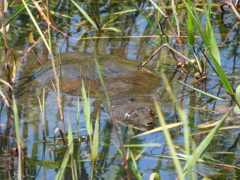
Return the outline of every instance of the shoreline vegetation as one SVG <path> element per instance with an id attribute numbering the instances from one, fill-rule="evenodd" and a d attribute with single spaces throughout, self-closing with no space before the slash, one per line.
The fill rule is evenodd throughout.
<path id="1" fill-rule="evenodd" d="M 6 115 L 7 123 L 2 125 L 6 127 L 4 136 L 9 137 L 9 143 L 12 147 L 5 150 L 9 159 L 3 166 L 6 179 L 29 179 L 31 172 L 31 164 L 45 175 L 37 174 L 33 179 L 45 178 L 52 175 L 47 174 L 46 169 L 54 169 L 54 179 L 65 179 L 69 173 L 71 179 L 79 179 L 87 176 L 89 180 L 107 177 L 111 168 L 120 170 L 115 174 L 110 175 L 120 179 L 147 179 L 151 180 L 166 179 L 168 173 L 162 173 L 160 160 L 168 162 L 175 179 L 214 179 L 214 176 L 221 176 L 220 169 L 226 167 L 239 171 L 239 167 L 224 162 L 218 162 L 213 154 L 205 153 L 215 140 L 220 142 L 219 132 L 228 129 L 234 130 L 240 128 L 232 122 L 226 126 L 233 113 L 240 114 L 240 89 L 235 79 L 226 71 L 215 26 L 213 16 L 220 12 L 223 18 L 226 13 L 232 12 L 232 19 L 240 19 L 238 11 L 238 0 L 234 5 L 231 0 L 217 4 L 213 1 L 192 1 L 188 0 L 167 2 L 159 1 L 131 1 L 118 7 L 114 4 L 111 8 L 111 3 L 103 6 L 101 1 L 91 2 L 87 0 L 80 2 L 72 0 L 63 2 L 35 1 L 23 0 L 19 2 L 1 0 L 1 18 L 2 22 L 1 35 L 2 59 L 4 66 L 2 73 L 0 94 L 1 98 L 1 113 Z M 99 53 L 103 50 L 107 54 L 111 54 L 110 45 L 118 44 L 119 48 L 114 49 L 120 56 L 124 56 L 127 51 L 132 58 L 131 51 L 136 51 L 136 57 L 145 57 L 136 67 L 136 71 L 146 71 L 146 65 L 152 65 L 163 83 L 163 93 L 158 95 L 163 99 L 167 97 L 169 100 L 166 104 L 172 108 L 168 116 L 164 115 L 164 107 L 154 98 L 153 102 L 155 107 L 159 126 L 144 132 L 129 129 L 124 132 L 118 124 L 114 112 L 108 85 L 104 75 Z M 46 102 L 49 91 L 44 87 L 39 90 L 40 97 L 36 97 L 38 106 L 38 120 L 33 122 L 41 127 L 41 134 L 37 135 L 39 139 L 35 139 L 36 145 L 41 147 L 42 160 L 36 159 L 40 152 L 36 152 L 35 162 L 29 157 L 29 151 L 23 129 L 23 107 L 19 107 L 16 90 L 21 88 L 18 83 L 22 76 L 19 70 L 24 68 L 26 61 L 35 48 L 39 51 L 33 55 L 37 61 L 32 58 L 32 63 L 42 68 L 48 59 L 51 66 L 52 76 L 51 81 L 56 100 L 54 105 L 50 105 Z M 62 47 L 67 47 L 68 53 L 83 51 L 91 52 L 93 60 L 97 70 L 103 94 L 96 93 L 104 103 L 96 111 L 96 116 L 92 118 L 92 101 L 88 87 L 80 77 L 81 97 L 74 101 L 75 119 L 70 115 L 74 110 L 65 106 L 62 77 L 60 68 L 62 63 L 60 42 L 64 42 Z M 218 115 L 214 121 L 201 125 L 196 125 L 196 132 L 192 131 L 193 123 L 191 113 L 198 110 L 209 112 L 206 116 L 199 117 Z M 46 116 L 53 113 L 47 109 L 51 106 L 57 110 L 57 120 L 58 127 L 54 128 L 53 136 L 49 137 L 48 122 Z M 231 104 L 227 109 L 211 112 L 206 106 L 212 102 L 221 103 L 226 99 L 220 93 L 225 93 Z M 113 124 L 111 130 L 102 128 L 100 108 L 108 113 Z M 206 100 L 205 106 L 201 107 L 191 107 L 191 96 L 189 92 Z M 153 148 L 154 156 L 157 165 L 144 172 L 141 166 L 145 166 L 153 161 L 150 157 L 149 147 Z M 197 166 L 210 163 L 218 168 L 208 174 Z M 228 41 L 240 21 L 236 21 L 234 25 L 230 26 L 223 43 Z M 171 60 L 164 62 L 155 61 L 164 52 L 171 56 Z M 219 88 L 219 94 L 212 91 L 208 91 L 208 85 L 212 83 L 210 80 L 218 82 L 212 86 Z M 154 134 L 161 133 L 164 143 L 158 143 L 158 137 L 153 140 Z M 232 146 L 225 153 L 230 153 L 236 146 L 239 134 L 234 140 Z M 146 141 L 138 143 L 140 137 L 150 137 Z M 28 28 L 24 29 L 23 25 L 15 23 L 27 22 Z M 109 151 L 114 148 L 114 155 L 109 158 Z M 53 152 L 54 158 L 48 157 L 49 149 Z M 19 38 L 17 50 L 14 38 Z M 75 46 L 68 46 L 69 41 L 74 41 Z M 163 153 L 156 154 L 156 149 L 162 149 Z M 53 141 L 51 148 L 47 145 L 48 141 Z M 42 50 L 45 57 L 38 57 Z M 28 71 L 31 76 L 34 71 L 30 68 Z M 180 134 L 178 138 L 174 137 L 176 132 Z M 68 8 L 62 13 L 63 6 Z M 141 55 L 142 51 L 146 51 L 146 55 Z M 26 96 L 23 103 L 29 101 Z M 40 147 L 36 149 L 31 151 L 40 151 Z M 120 166 L 112 167 L 119 162 Z M 134 44 L 138 40 L 142 44 Z M 170 121 L 166 118 L 174 116 Z M 154 50 L 149 48 L 153 44 Z M 158 68 L 161 64 L 165 68 Z M 17 51 L 22 52 L 20 57 Z M 60 161 L 51 161 L 56 158 Z M 164 69 L 169 70 L 168 75 Z M 101 171 L 104 175 L 99 177 Z M 78 20 L 76 13 L 80 16 Z M 84 128 L 81 121 L 85 123 Z M 104 8 L 111 12 L 106 12 Z M 56 152 L 61 150 L 61 154 Z"/>

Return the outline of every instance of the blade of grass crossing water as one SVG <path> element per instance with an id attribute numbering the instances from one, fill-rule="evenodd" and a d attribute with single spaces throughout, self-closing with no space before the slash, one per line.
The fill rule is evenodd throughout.
<path id="1" fill-rule="evenodd" d="M 132 152 L 130 149 L 129 152 L 131 157 L 132 163 L 133 161 L 133 166 L 129 166 L 131 167 L 133 172 L 135 176 L 138 180 L 142 180 L 142 178 L 141 174 L 139 170 L 136 162 Z"/>
<path id="2" fill-rule="evenodd" d="M 203 94 L 210 97 L 215 99 L 218 100 L 223 100 L 223 99 L 212 95 L 200 90 L 193 87 L 180 81 L 177 81 L 180 83 L 190 88 Z"/>
<path id="3" fill-rule="evenodd" d="M 21 5 L 16 8 L 18 9 L 16 9 L 14 14 L 12 14 L 12 15 L 8 20 L 6 24 L 7 25 L 11 23 L 14 19 L 16 17 L 25 9 L 25 7 L 22 3 Z M 29 0 L 25 1 L 27 3 L 25 4 L 29 4 Z"/>
<path id="4" fill-rule="evenodd" d="M 94 179 L 95 167 L 96 161 L 98 157 L 98 153 L 99 139 L 99 111 L 98 111 L 96 120 L 95 125 L 93 137 L 93 141 L 91 149 L 92 166 L 91 173 L 91 178 L 90 178 L 91 180 Z"/>
<path id="5" fill-rule="evenodd" d="M 5 91 L 1 86 L 0 89 L 0 95 L 3 99 L 3 100 L 6 104 L 9 108 L 10 106 L 10 100 L 6 92 Z M 12 89 L 10 84 L 6 81 L 4 79 L 0 78 L 0 82 L 4 84 Z"/>
<path id="6" fill-rule="evenodd" d="M 74 159 L 73 152 L 74 154 L 73 143 L 73 135 L 71 122 L 70 117 L 69 115 L 68 120 L 68 144 L 70 156 L 71 165 L 72 177 L 73 180 L 77 180 L 78 179 L 76 167 L 76 161 Z"/>
<path id="7" fill-rule="evenodd" d="M 219 77 L 221 81 L 221 82 L 226 90 L 230 95 L 234 95 L 234 92 L 232 87 L 225 74 L 221 67 L 214 58 L 214 56 L 212 59 L 216 69 L 218 73 Z"/>
<path id="8" fill-rule="evenodd" d="M 190 161 L 190 141 L 189 137 L 190 137 L 189 133 L 188 124 L 186 113 L 182 110 L 181 106 L 178 101 L 173 92 L 169 84 L 168 85 L 168 80 L 165 75 L 162 75 L 162 78 L 164 82 L 166 89 L 171 98 L 176 106 L 177 110 L 179 116 L 181 121 L 182 121 L 184 129 L 183 128 L 184 136 L 184 145 L 186 153 L 186 160 L 187 162 Z M 181 167 L 180 165 L 179 164 L 178 165 L 179 161 L 174 161 L 175 167 L 176 165 L 178 168 L 177 171 L 179 171 Z M 188 175 L 190 179 L 193 178 L 193 174 L 191 178 L 190 175 L 191 177 L 190 169 L 187 169 Z M 177 155 L 175 153 L 173 158 L 176 158 Z M 181 170 L 181 174 L 177 173 L 179 174 L 177 175 L 182 175 L 182 171 Z M 166 132 L 170 132 L 166 129 L 165 131 Z M 171 150 L 171 154 L 176 152 L 172 152 Z M 161 120 L 164 122 L 166 121 Z M 175 150 L 174 148 L 171 149 Z M 164 126 L 166 127 L 166 125 Z M 163 120 L 163 117 L 162 118 Z M 165 132 L 164 134 L 165 135 Z"/>
<path id="9" fill-rule="evenodd" d="M 97 58 L 97 54 L 95 49 L 93 48 L 92 49 L 94 56 L 95 63 L 98 71 L 100 80 L 102 85 L 103 86 L 106 97 L 108 103 L 108 107 L 110 114 L 111 117 L 115 128 L 118 140 L 120 144 L 121 149 L 123 157 L 128 179 L 130 179 L 130 175 L 128 167 L 128 161 L 123 144 L 122 140 L 120 136 L 120 133 L 116 119 L 113 114 L 111 105 L 110 100 L 107 89 L 104 79 L 102 71 L 100 67 L 100 65 Z M 89 33 L 92 43 L 92 47 L 96 47 L 95 46 L 90 34 Z"/>
<path id="10" fill-rule="evenodd" d="M 98 61 L 96 52 L 94 50 L 94 58 L 97 69 L 101 83 L 104 89 L 105 94 L 108 104 L 109 107 L 110 105 L 110 99 L 107 89 L 105 81 L 103 75 L 100 65 Z"/>
<path id="11" fill-rule="evenodd" d="M 159 173 L 152 173 L 149 178 L 149 180 L 161 180 Z"/>
<path id="12" fill-rule="evenodd" d="M 174 143 L 172 141 L 170 133 L 168 129 L 163 127 L 167 126 L 166 125 L 166 121 L 165 123 L 164 117 L 160 109 L 160 107 L 156 100 L 154 100 L 154 104 L 156 108 L 157 113 L 160 123 L 163 128 L 164 135 L 168 146 L 170 150 L 171 154 L 173 157 L 174 164 L 178 175 L 180 177 L 182 177 L 182 170 L 180 162 L 178 159 L 177 154 L 176 156 L 176 151 L 174 147 Z"/>
<path id="13" fill-rule="evenodd" d="M 222 83 L 225 88 L 230 95 L 234 95 L 234 92 L 232 87 L 226 76 L 219 63 L 219 60 L 215 59 L 220 57 L 219 55 L 215 55 L 212 53 L 217 52 L 213 50 L 217 47 L 211 47 L 212 44 L 209 41 L 202 28 L 201 20 L 199 19 L 198 14 L 193 3 L 189 0 L 187 4 L 185 0 L 183 0 L 188 12 L 188 15 L 190 15 L 198 32 L 206 47 L 211 57 L 217 72 Z M 210 38 L 214 38 L 212 34 Z"/>
<path id="14" fill-rule="evenodd" d="M 51 27 L 49 23 L 48 24 L 48 44 L 50 49 L 52 50 L 52 44 L 51 31 Z M 48 13 L 47 16 L 48 20 L 49 19 L 49 15 Z M 49 11 L 47 12 L 49 13 Z M 48 4 L 48 3 L 47 2 L 47 4 Z M 52 56 L 52 53 L 51 54 Z M 52 57 L 52 59 L 53 59 L 53 58 Z"/>
<path id="15" fill-rule="evenodd" d="M 188 37 L 188 41 L 190 46 L 194 46 L 195 42 L 194 33 L 195 35 L 195 30 L 192 20 L 193 22 L 192 17 L 192 16 L 188 14 L 187 17 L 187 26 L 188 30 L 187 31 Z"/>
<path id="16" fill-rule="evenodd" d="M 239 103 L 240 101 L 240 85 L 239 85 L 236 90 L 236 99 Z M 240 114 L 240 107 L 238 107 L 237 104 L 234 108 L 234 112 L 238 114 Z"/>
<path id="17" fill-rule="evenodd" d="M 78 97 L 77 104 L 76 118 L 77 130 L 79 139 L 81 137 L 80 128 L 80 116 L 81 112 L 80 107 L 80 100 Z"/>
<path id="18" fill-rule="evenodd" d="M 163 127 L 159 126 L 161 127 L 157 127 L 151 130 L 149 130 L 147 131 L 132 137 L 133 138 L 139 137 L 145 135 L 161 131 L 163 130 Z M 182 125 L 184 123 L 180 122 L 178 123 L 174 123 L 166 125 L 164 128 L 170 129 L 171 128 L 175 128 Z"/>
<path id="19" fill-rule="evenodd" d="M 72 180 L 78 180 L 79 178 L 78 179 L 77 169 L 76 162 L 72 153 L 70 157 L 71 157 L 71 166 L 72 176 Z"/>
<path id="20" fill-rule="evenodd" d="M 0 87 L 0 98 L 1 96 L 3 101 L 9 108 L 10 106 L 10 102 L 9 98 L 6 93 L 2 87 Z"/>
<path id="21" fill-rule="evenodd" d="M 71 123 L 70 116 L 69 114 L 68 121 L 68 145 L 70 149 L 69 148 L 69 153 L 72 154 L 73 154 L 73 146 L 70 145 L 73 144 L 73 139 L 72 128 Z"/>
<path id="22" fill-rule="evenodd" d="M 99 139 L 99 111 L 98 111 L 96 120 L 95 124 L 94 135 L 93 139 L 92 154 L 92 160 L 95 161 L 96 161 L 98 157 L 98 153 Z"/>
<path id="23" fill-rule="evenodd" d="M 12 108 L 14 116 L 14 123 L 16 134 L 17 145 L 18 153 L 18 180 L 21 180 L 22 178 L 22 171 L 23 173 L 22 169 L 21 154 L 22 154 L 21 151 L 22 153 L 21 142 L 20 131 L 19 120 L 18 111 L 14 95 L 13 96 L 13 104 Z"/>
<path id="24" fill-rule="evenodd" d="M 158 10 L 164 17 L 164 14 L 162 10 L 160 8 L 153 0 L 149 0 L 153 5 L 156 10 Z"/>
<path id="25" fill-rule="evenodd" d="M 82 81 L 82 85 L 81 90 L 82 88 L 83 103 L 84 113 L 86 124 L 87 131 L 89 135 L 92 135 L 93 130 L 92 129 L 92 123 L 90 115 L 91 111 L 90 113 L 90 100 L 87 95 L 85 87 L 83 80 Z"/>
<path id="26" fill-rule="evenodd" d="M 71 0 L 71 1 L 77 8 L 84 16 L 95 29 L 98 30 L 97 26 L 94 22 L 85 11 L 85 10 L 78 5 L 74 0 Z"/>
<path id="27" fill-rule="evenodd" d="M 46 45 L 47 48 L 50 54 L 52 54 L 52 51 L 48 43 L 47 42 L 47 41 L 42 32 L 39 26 L 38 25 L 38 24 L 35 19 L 30 10 L 28 7 L 27 2 L 26 4 L 25 0 L 22 0 L 24 6 L 33 22 L 35 26 L 38 31 L 38 32 L 43 40 L 45 45 Z"/>
<path id="28" fill-rule="evenodd" d="M 122 152 L 118 145 L 112 140 L 111 140 L 113 144 L 121 156 L 123 156 Z"/>
<path id="29" fill-rule="evenodd" d="M 207 9 L 206 4 L 204 0 L 201 2 L 203 2 L 203 6 L 207 22 L 206 20 L 206 35 L 209 40 L 211 51 L 211 55 L 215 58 L 219 65 L 221 65 L 221 60 L 218 46 L 214 32 L 213 28 L 211 24 L 210 16 L 211 12 L 211 0 L 208 1 L 208 7 Z"/>
<path id="30" fill-rule="evenodd" d="M 68 163 L 69 158 L 71 149 L 73 148 L 72 146 L 74 145 L 71 143 L 66 152 L 63 158 L 63 160 L 59 169 L 55 178 L 55 180 L 59 180 L 63 179 L 63 176 Z"/>
<path id="31" fill-rule="evenodd" d="M 66 168 L 68 163 L 69 158 L 71 155 L 71 164 L 75 162 L 72 162 L 73 160 L 72 156 L 73 152 L 73 141 L 72 128 L 70 118 L 68 118 L 68 148 L 63 158 L 63 160 L 59 169 L 55 178 L 55 180 L 57 180 L 62 179 Z M 73 169 L 72 169 L 72 171 L 77 171 Z M 75 166 L 70 166 L 73 167 Z"/>
<path id="32" fill-rule="evenodd" d="M 148 23 L 154 30 L 155 32 L 160 38 L 163 42 L 163 43 L 168 44 L 168 42 L 166 40 L 158 30 L 153 24 L 150 20 L 142 11 L 134 2 L 135 1 L 131 0 L 132 3 L 137 10 L 144 18 Z"/>
<path id="33" fill-rule="evenodd" d="M 195 164 L 196 164 L 198 160 L 204 151 L 213 139 L 217 133 L 219 129 L 223 124 L 225 121 L 231 110 L 229 110 L 224 116 L 219 123 L 207 136 L 200 144 L 196 149 L 191 157 L 191 161 L 188 161 L 187 164 L 186 164 L 184 169 L 187 170 L 185 169 L 190 168 Z M 185 176 L 186 172 L 184 172 L 183 176 Z"/>
<path id="34" fill-rule="evenodd" d="M 171 6 L 173 13 L 176 26 L 177 32 L 177 34 L 180 38 L 180 30 L 179 21 L 177 15 L 177 5 L 176 7 L 175 2 L 176 1 L 172 0 Z"/>
<path id="35" fill-rule="evenodd" d="M 45 129 L 45 88 L 43 88 L 42 97 L 42 102 L 40 98 L 38 98 L 39 102 L 40 111 L 41 111 L 42 127 L 42 131 L 44 136 L 44 140 L 46 138 Z"/>
<path id="36" fill-rule="evenodd" d="M 200 19 L 199 19 L 197 11 L 196 12 L 194 4 L 190 1 L 188 0 L 188 2 L 187 4 L 185 0 L 183 0 L 184 3 L 188 12 L 188 14 L 191 18 L 194 23 L 194 25 L 196 28 L 205 44 L 209 44 L 208 40 L 204 33 L 202 29 L 202 25 Z"/>

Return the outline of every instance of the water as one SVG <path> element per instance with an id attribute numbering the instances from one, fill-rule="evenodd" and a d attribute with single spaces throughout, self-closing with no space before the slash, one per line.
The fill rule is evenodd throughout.
<path id="1" fill-rule="evenodd" d="M 92 164 L 90 157 L 90 143 L 86 135 L 86 128 L 84 120 L 83 106 L 80 107 L 81 144 L 78 140 L 77 126 L 76 121 L 78 97 L 66 94 L 62 96 L 65 121 L 64 126 L 59 116 L 56 94 L 52 89 L 42 85 L 33 79 L 41 64 L 47 62 L 50 57 L 42 41 L 38 44 L 22 59 L 24 53 L 31 45 L 28 40 L 29 31 L 33 32 L 35 40 L 39 37 L 27 13 L 23 11 L 12 23 L 18 27 L 11 26 L 9 32 L 9 46 L 13 47 L 19 60 L 18 65 L 17 77 L 15 85 L 20 121 L 21 138 L 25 145 L 24 151 L 25 155 L 27 179 L 53 179 L 58 171 L 67 148 L 64 146 L 59 132 L 53 134 L 56 127 L 67 131 L 68 121 L 70 118 L 74 133 L 74 159 L 76 160 L 78 176 L 82 179 L 90 179 Z M 69 38 L 56 31 L 52 31 L 53 52 L 56 57 L 60 54 L 67 52 L 80 53 L 85 52 L 90 53 L 95 49 L 99 55 L 104 53 L 127 58 L 138 63 L 146 60 L 161 44 L 160 39 L 151 35 L 154 31 L 137 12 L 127 13 L 120 15 L 112 14 L 132 7 L 132 3 L 113 1 L 109 2 L 97 1 L 93 3 L 94 9 L 101 26 L 118 28 L 122 32 L 115 32 L 111 30 L 104 30 L 100 32 L 92 29 L 85 32 L 86 28 L 90 26 L 82 15 L 69 1 L 56 3 L 52 3 L 52 10 L 58 13 L 54 17 L 54 21 L 59 29 L 74 38 L 79 38 L 83 33 L 83 38 L 79 41 Z M 216 74 L 208 64 L 207 69 L 207 80 L 200 83 L 194 83 L 194 87 L 206 92 L 224 99 L 223 101 L 214 101 L 210 98 L 182 85 L 177 81 L 183 81 L 189 84 L 195 81 L 194 75 L 195 69 L 189 64 L 189 75 L 181 74 L 169 49 L 164 48 L 147 64 L 153 67 L 156 73 L 161 72 L 165 73 L 179 101 L 187 114 L 189 125 L 189 130 L 196 145 L 200 143 L 207 135 L 206 129 L 197 129 L 197 126 L 206 123 L 214 122 L 221 119 L 227 110 L 234 105 L 230 97 L 221 85 Z M 239 169 L 239 152 L 237 144 L 231 148 L 238 136 L 238 129 L 229 127 L 238 126 L 238 118 L 237 114 L 231 114 L 224 126 L 231 129 L 221 130 L 207 148 L 202 157 L 208 163 L 197 163 L 197 171 L 213 179 L 222 179 L 233 178 L 238 179 Z M 150 143 L 157 143 L 157 146 L 147 147 L 131 147 L 134 157 L 143 152 L 137 162 L 138 167 L 144 179 L 149 179 L 150 174 L 154 172 L 160 173 L 161 179 L 175 179 L 177 176 L 172 160 L 161 156 L 169 155 L 169 149 L 161 132 L 134 138 L 130 138 L 142 132 L 120 125 L 121 137 L 124 144 L 131 144 L 144 145 Z M 96 98 L 91 98 L 91 110 L 93 118 L 100 107 L 101 112 L 99 157 L 96 161 L 94 179 L 126 179 L 126 173 L 123 165 L 123 161 L 114 143 L 119 144 L 108 110 L 105 105 Z M 215 6 L 213 10 L 212 21 L 221 53 L 222 66 L 234 88 L 238 86 L 239 67 L 238 56 L 238 28 L 229 31 L 223 24 L 220 13 Z M 8 109 L 4 106 L 1 113 L 1 151 L 1 164 L 0 176 L 4 179 L 9 179 L 10 175 L 9 163 L 11 147 L 16 147 L 13 124 Z M 165 117 L 168 124 L 174 123 L 179 121 L 178 113 L 164 86 L 160 86 L 158 91 L 162 106 L 169 112 Z M 184 145 L 182 126 L 170 130 L 175 145 L 179 147 L 177 152 L 182 153 L 181 149 Z M 181 37 L 186 57 L 194 58 L 192 49 L 187 43 L 186 31 L 184 30 Z M 168 39 L 170 46 L 179 49 L 175 39 L 171 37 L 170 29 L 164 18 L 160 18 L 166 34 L 170 35 Z M 46 88 L 45 101 L 45 119 L 40 111 L 38 97 L 42 98 L 44 86 Z M 223 23 L 235 23 L 233 15 L 230 10 L 224 16 Z M 156 12 L 151 9 L 146 12 L 154 24 Z M 71 180 L 71 170 L 69 164 L 64 177 Z M 17 4 L 9 9 L 8 17 L 15 12 Z M 152 6 L 149 2 L 143 2 L 138 6 L 145 7 Z M 43 140 L 42 126 L 44 126 L 47 140 Z M 195 47 L 196 54 L 203 58 L 202 53 Z M 178 14 L 185 14 L 185 9 L 179 9 Z M 3 67 L 0 75 L 4 78 L 5 71 Z M 90 39 L 90 34 L 95 44 L 94 46 Z M 53 137 L 57 137 L 55 147 Z M 5 62 L 1 61 L 2 68 Z M 43 118 L 46 124 L 41 123 Z M 205 22 L 203 15 L 201 21 Z M 82 8 L 88 8 L 84 4 Z M 135 177 L 131 172 L 131 178 Z M 15 176 L 18 171 L 14 170 Z M 201 39 L 197 38 L 200 43 Z M 236 166 L 231 167 L 226 165 Z"/>

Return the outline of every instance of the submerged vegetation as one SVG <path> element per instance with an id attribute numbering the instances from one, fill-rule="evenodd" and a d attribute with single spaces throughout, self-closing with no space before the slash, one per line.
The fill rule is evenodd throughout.
<path id="1" fill-rule="evenodd" d="M 237 129 L 240 101 L 238 76 L 235 72 L 238 68 L 234 60 L 233 73 L 229 69 L 229 57 L 237 58 L 238 41 L 234 41 L 236 30 L 239 24 L 238 5 L 238 0 L 235 5 L 230 1 L 222 2 L 206 1 L 145 1 L 113 2 L 107 3 L 100 1 L 91 2 L 87 0 L 80 3 L 74 0 L 61 2 L 33 1 L 9 2 L 2 0 L 1 57 L 1 86 L 0 90 L 1 102 L 1 120 L 2 148 L 1 152 L 3 163 L 0 177 L 23 179 L 48 179 L 52 178 L 59 179 L 154 179 L 225 179 L 226 177 L 239 178 L 239 166 L 236 148 L 239 137 Z M 147 71 L 146 66 L 150 65 L 155 67 L 155 72 L 150 72 L 161 79 L 163 86 L 157 91 L 158 97 L 153 99 L 159 123 L 156 128 L 143 132 L 127 127 L 119 126 L 114 114 L 109 89 L 104 78 L 104 73 L 99 62 L 99 54 L 113 54 L 139 60 L 141 60 L 135 71 Z M 73 97 L 64 95 L 61 68 L 65 61 L 61 61 L 64 52 L 72 54 L 72 52 L 89 52 L 93 55 L 103 93 L 98 92 L 88 87 L 83 79 L 78 79 L 82 96 Z M 36 69 L 42 68 L 40 72 L 44 74 L 49 68 L 43 68 L 49 59 L 51 63 L 53 91 L 36 81 L 40 73 L 36 73 Z M 93 90 L 97 98 L 93 100 L 91 96 Z M 103 120 L 111 119 L 110 125 Z M 231 172 L 224 171 L 223 168 L 228 168 Z M 79 67 L 80 74 L 85 72 Z M 223 52 L 231 51 L 226 56 Z M 229 46 L 230 50 L 222 48 Z M 34 95 L 26 94 L 31 91 Z M 229 148 L 221 149 L 224 145 Z M 28 132 L 29 127 L 34 129 Z M 37 132 L 40 126 L 42 131 Z M 113 69 L 108 70 L 114 74 Z M 212 170 L 207 172 L 204 168 Z M 230 21 L 226 25 L 225 20 Z M 202 164 L 207 166 L 202 168 Z"/>

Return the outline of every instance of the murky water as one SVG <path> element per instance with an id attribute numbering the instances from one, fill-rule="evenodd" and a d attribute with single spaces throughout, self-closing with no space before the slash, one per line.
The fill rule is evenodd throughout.
<path id="1" fill-rule="evenodd" d="M 52 75 L 46 75 L 41 64 L 48 63 L 50 56 L 41 40 L 25 57 L 24 54 L 31 45 L 28 40 L 29 32 L 33 32 L 35 40 L 39 37 L 27 13 L 21 13 L 14 21 L 9 31 L 11 35 L 9 45 L 14 48 L 19 60 L 18 64 L 17 79 L 15 85 L 15 92 L 17 97 L 22 139 L 25 145 L 24 151 L 26 160 L 26 169 L 27 179 L 54 179 L 67 149 L 63 144 L 58 131 L 56 135 L 53 131 L 57 128 L 67 132 L 68 120 L 70 118 L 74 133 L 74 157 L 76 161 L 78 176 L 82 179 L 90 179 L 92 166 L 90 158 L 90 143 L 86 135 L 86 127 L 82 103 L 78 112 L 78 100 L 82 101 L 81 97 L 67 92 L 62 95 L 64 122 L 60 119 L 55 91 L 35 76 L 40 76 L 53 81 Z M 97 1 L 93 3 L 94 9 L 101 26 L 115 28 L 122 31 L 117 33 L 111 29 L 106 29 L 101 32 L 94 30 L 85 30 L 89 25 L 85 19 L 73 5 L 67 1 L 52 3 L 52 10 L 58 12 L 54 17 L 54 21 L 59 29 L 74 38 L 67 38 L 59 32 L 52 31 L 53 54 L 56 58 L 60 54 L 71 54 L 71 60 L 80 60 L 77 56 L 86 53 L 92 54 L 94 48 L 98 54 L 106 54 L 106 57 L 116 57 L 112 62 L 117 65 L 116 59 L 126 58 L 130 60 L 116 69 L 126 68 L 144 61 L 162 44 L 157 36 L 152 36 L 153 30 L 138 12 L 119 14 L 112 13 L 123 11 L 133 7 L 131 3 L 115 1 L 107 2 Z M 183 81 L 189 84 L 195 81 L 194 74 L 195 70 L 190 64 L 189 69 L 189 75 L 183 74 L 176 67 L 176 62 L 170 50 L 164 47 L 148 64 L 156 74 L 164 73 L 167 77 L 171 86 L 188 116 L 189 129 L 197 146 L 208 133 L 196 127 L 204 123 L 214 122 L 222 118 L 225 112 L 234 105 L 227 93 L 221 85 L 216 74 L 208 64 L 207 70 L 207 80 L 193 85 L 196 88 L 224 99 L 223 101 L 214 101 L 210 98 L 182 85 L 177 81 Z M 135 138 L 130 138 L 142 132 L 125 126 L 120 126 L 121 136 L 124 144 L 146 145 L 143 147 L 131 147 L 134 157 L 143 152 L 137 163 L 138 167 L 144 179 L 149 179 L 150 174 L 154 172 L 160 173 L 161 179 L 175 179 L 177 175 L 173 163 L 170 159 L 161 156 L 170 154 L 162 132 L 156 133 Z M 126 174 L 121 156 L 114 144 L 119 144 L 109 113 L 108 109 L 101 99 L 94 96 L 91 100 L 91 116 L 95 120 L 96 114 L 100 108 L 100 134 L 99 157 L 95 165 L 94 179 L 126 179 Z M 206 150 L 202 157 L 208 163 L 198 163 L 197 171 L 208 176 L 213 179 L 239 178 L 239 152 L 237 139 L 238 135 L 238 128 L 232 128 L 225 130 L 221 130 Z M 234 15 L 230 11 L 222 16 L 216 3 L 213 10 L 212 20 L 220 49 L 223 70 L 228 74 L 233 87 L 237 88 L 239 72 L 238 27 L 231 31 L 225 27 L 227 23 L 235 24 Z M 8 110 L 4 105 L 1 114 L 1 143 L 1 163 L 0 178 L 9 179 L 10 175 L 9 163 L 11 147 L 16 147 L 16 142 L 14 138 L 14 129 Z M 151 96 L 157 92 L 160 105 L 168 112 L 165 118 L 168 124 L 178 122 L 179 118 L 175 106 L 170 99 L 162 82 L 148 92 L 143 94 Z M 184 146 L 183 131 L 181 126 L 170 130 L 176 146 L 179 146 L 179 152 L 183 153 L 180 148 Z M 185 51 L 185 55 L 190 58 L 194 58 L 193 49 L 188 46 L 186 32 L 183 32 L 181 38 Z M 169 36 L 168 41 L 171 46 L 179 50 L 175 40 L 169 32 L 169 27 L 162 16 L 161 20 L 165 33 Z M 231 114 L 223 127 L 239 126 L 237 114 Z M 45 88 L 45 114 L 40 111 L 39 101 L 43 96 L 43 88 Z M 69 164 L 64 177 L 71 180 L 71 169 Z M 151 6 L 150 2 L 142 2 L 137 5 L 145 8 Z M 152 18 L 157 14 L 151 9 L 145 12 Z M 70 78 L 70 88 L 73 79 L 77 77 L 74 72 Z M 195 53 L 201 57 L 202 55 L 199 49 L 195 47 Z M 9 16 L 16 10 L 16 6 L 10 8 Z M 179 9 L 179 14 L 185 14 L 185 9 Z M 44 140 L 42 129 L 45 129 L 46 140 Z M 150 143 L 155 143 L 158 145 L 146 147 Z M 76 116 L 80 116 L 80 123 L 76 121 Z M 55 147 L 54 144 L 54 137 L 58 137 Z M 4 77 L 4 67 L 0 75 Z M 78 135 L 77 125 L 81 127 Z M 106 62 L 111 62 L 110 58 L 106 58 Z M 82 36 L 82 40 L 74 40 Z M 82 140 L 81 144 L 78 140 L 79 136 Z M 115 86 L 114 90 L 122 89 Z M 137 77 L 132 80 L 137 82 Z M 92 37 L 94 44 L 90 41 Z M 93 62 L 90 66 L 95 66 Z M 130 81 L 128 85 L 134 83 Z M 131 92 L 126 94 L 131 96 Z M 39 75 L 40 70 L 43 74 Z M 24 28 L 28 29 L 22 32 Z M 81 6 L 86 9 L 85 5 Z"/>

